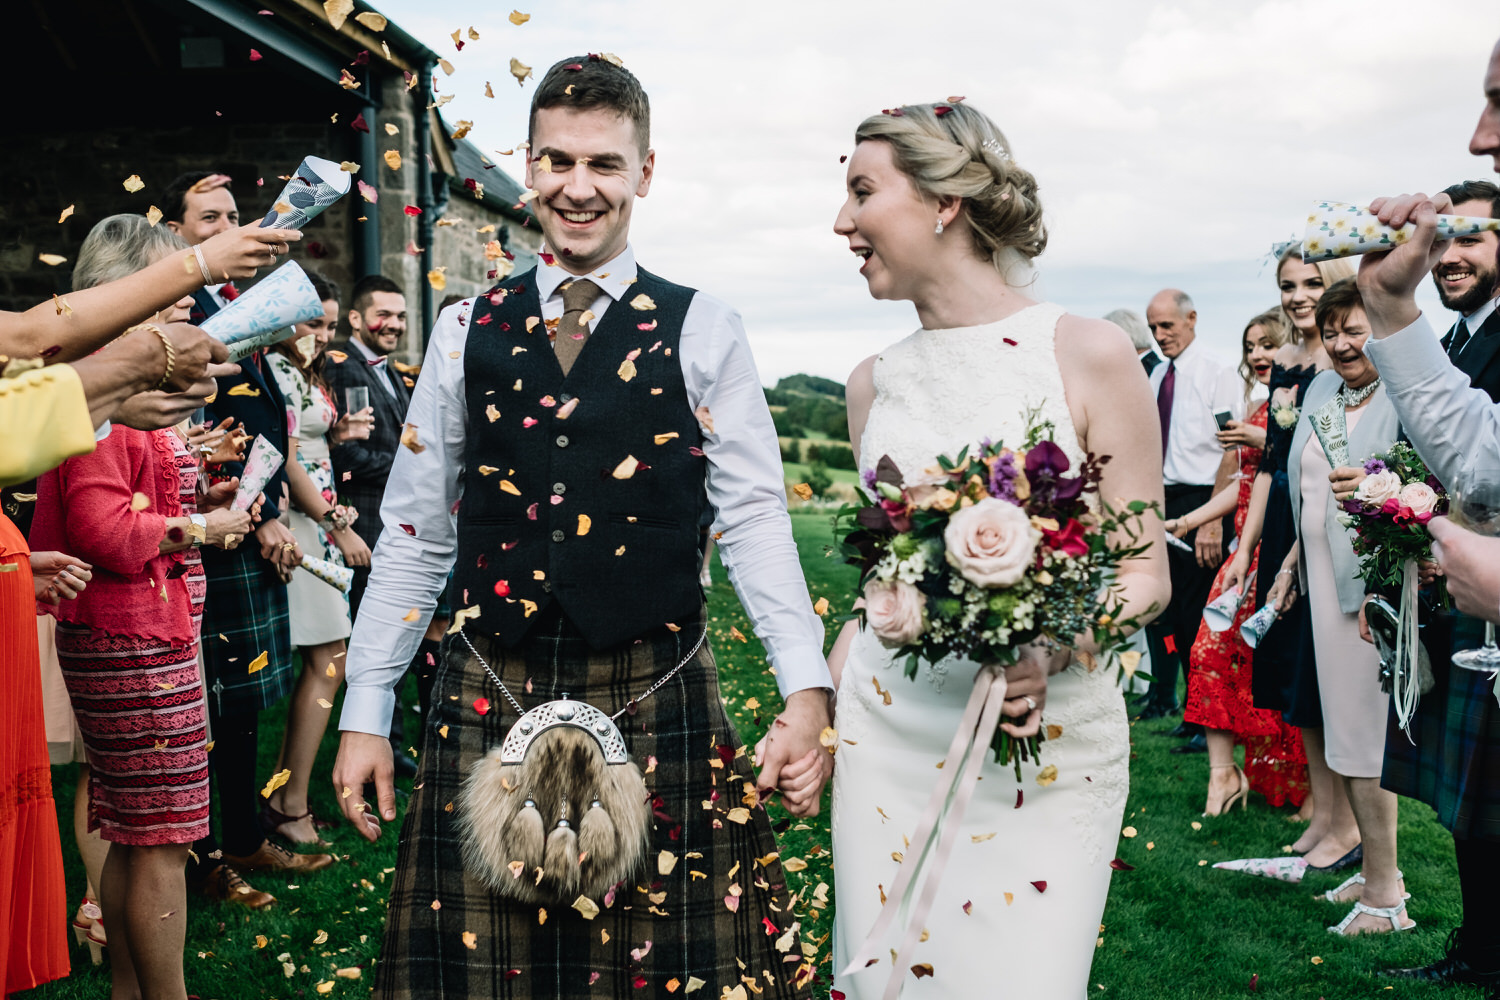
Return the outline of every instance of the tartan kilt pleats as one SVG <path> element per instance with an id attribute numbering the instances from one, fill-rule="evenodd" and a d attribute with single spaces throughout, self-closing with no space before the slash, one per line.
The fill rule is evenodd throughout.
<path id="1" fill-rule="evenodd" d="M 495 896 L 465 870 L 457 837 L 461 785 L 473 763 L 501 741 L 517 715 L 461 640 L 449 638 L 434 679 L 433 710 L 426 726 L 416 785 L 404 823 L 375 995 L 384 998 L 535 997 L 680 998 L 694 979 L 702 980 L 700 996 L 715 997 L 743 986 L 737 997 L 809 997 L 807 988 L 793 985 L 802 957 L 773 832 L 763 807 L 732 813 L 754 785 L 753 771 L 721 703 L 714 660 L 707 643 L 679 674 L 620 722 L 632 755 L 644 772 L 656 817 L 644 872 L 596 903 L 600 912 L 590 920 L 568 902 L 538 906 Z M 686 620 L 610 650 L 593 652 L 559 611 L 551 610 L 522 645 L 508 652 L 475 638 L 476 647 L 526 710 L 565 694 L 613 714 L 688 654 L 704 623 Z M 659 874 L 662 851 L 676 859 L 667 875 Z M 489 704 L 483 715 L 474 706 L 481 697 Z"/>
<path id="2" fill-rule="evenodd" d="M 265 710 L 289 694 L 295 680 L 291 651 L 287 589 L 273 565 L 261 557 L 257 541 L 251 536 L 230 552 L 205 547 L 202 555 L 207 584 L 201 640 L 205 669 L 206 695 L 209 706 L 215 713 L 226 714 Z M 251 673 L 249 666 L 263 653 L 267 654 L 266 666 Z"/>

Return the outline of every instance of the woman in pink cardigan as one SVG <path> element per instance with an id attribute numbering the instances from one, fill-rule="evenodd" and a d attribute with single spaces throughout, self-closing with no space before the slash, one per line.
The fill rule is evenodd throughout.
<path id="1" fill-rule="evenodd" d="M 233 548 L 253 529 L 252 514 L 226 507 L 238 482 L 225 483 L 198 496 L 198 463 L 178 430 L 139 431 L 117 424 L 92 453 L 70 459 L 40 479 L 31 537 L 34 549 L 67 551 L 94 565 L 90 586 L 75 601 L 43 608 L 58 617 L 57 651 L 90 764 L 90 823 L 110 845 L 100 887 L 100 904 L 108 922 L 115 992 L 127 995 L 184 995 L 182 956 L 186 919 L 185 866 L 189 844 L 207 831 L 209 802 L 205 701 L 197 664 L 204 581 L 196 547 L 203 544 Z"/>

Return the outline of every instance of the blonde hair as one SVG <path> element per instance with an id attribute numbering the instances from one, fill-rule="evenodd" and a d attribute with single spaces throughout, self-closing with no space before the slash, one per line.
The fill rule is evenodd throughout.
<path id="1" fill-rule="evenodd" d="M 1341 258 L 1336 260 L 1320 261 L 1314 264 L 1318 271 L 1326 289 L 1342 279 L 1355 277 L 1357 269 L 1353 261 L 1347 258 Z M 1287 261 L 1294 259 L 1300 262 L 1302 258 L 1302 241 L 1295 241 L 1284 247 L 1277 257 L 1276 278 L 1279 283 L 1281 271 Z"/>
<path id="2" fill-rule="evenodd" d="M 958 217 L 965 224 L 979 256 L 989 260 L 1009 285 L 1024 284 L 1031 260 L 1042 253 L 1048 241 L 1035 177 L 1016 163 L 1003 133 L 986 115 L 967 104 L 956 102 L 907 105 L 866 118 L 855 131 L 855 142 L 878 141 L 890 143 L 896 164 L 922 196 L 962 198 L 963 208 Z"/>
<path id="3" fill-rule="evenodd" d="M 1278 306 L 1267 310 L 1249 320 L 1242 333 L 1242 353 L 1238 371 L 1245 383 L 1245 398 L 1247 403 L 1257 383 L 1253 370 L 1248 363 L 1249 351 L 1244 348 L 1244 339 L 1253 327 L 1260 326 L 1271 339 L 1276 347 L 1280 348 L 1293 340 L 1295 335 L 1293 326 L 1281 307 Z"/>
<path id="4" fill-rule="evenodd" d="M 144 216 L 137 214 L 118 214 L 103 219 L 92 228 L 81 246 L 72 276 L 72 284 L 75 291 L 111 282 L 143 270 L 173 251 L 188 249 L 188 243 L 164 225 L 152 225 Z"/>

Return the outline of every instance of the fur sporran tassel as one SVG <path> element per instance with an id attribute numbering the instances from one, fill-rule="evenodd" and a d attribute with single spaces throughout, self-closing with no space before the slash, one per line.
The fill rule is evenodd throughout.
<path id="1" fill-rule="evenodd" d="M 580 894 L 599 899 L 612 886 L 633 876 L 640 867 L 649 842 L 651 815 L 644 779 L 636 763 L 608 764 L 591 734 L 574 727 L 556 727 L 536 736 L 521 764 L 501 764 L 501 747 L 492 748 L 469 772 L 459 798 L 458 820 L 464 861 L 471 873 L 498 894 L 526 902 L 572 903 Z"/>

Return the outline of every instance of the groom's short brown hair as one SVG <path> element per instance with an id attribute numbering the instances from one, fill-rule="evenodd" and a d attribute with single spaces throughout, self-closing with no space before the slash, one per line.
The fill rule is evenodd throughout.
<path id="1" fill-rule="evenodd" d="M 649 100 L 637 78 L 608 55 L 589 54 L 560 60 L 549 69 L 537 87 L 531 104 L 528 137 L 530 141 L 538 111 L 554 107 L 566 107 L 581 110 L 604 109 L 613 111 L 633 123 L 640 149 L 643 155 L 649 147 L 650 117 Z"/>

